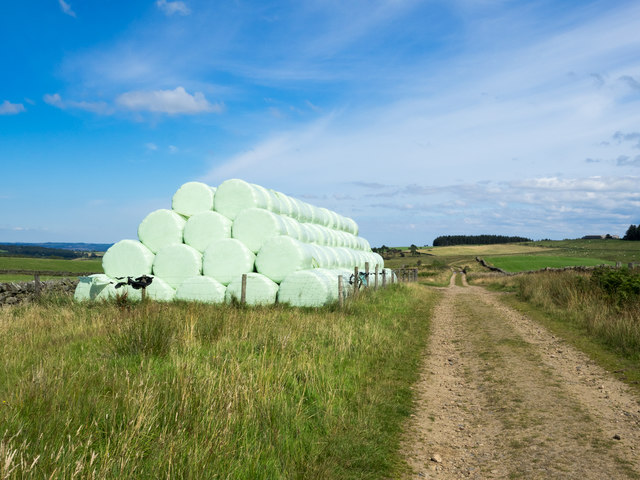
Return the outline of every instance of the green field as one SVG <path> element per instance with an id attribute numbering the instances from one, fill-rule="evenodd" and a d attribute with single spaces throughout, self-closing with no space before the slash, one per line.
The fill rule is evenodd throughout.
<path id="1" fill-rule="evenodd" d="M 92 272 L 99 273 L 103 272 L 101 259 L 80 259 L 72 260 L 56 259 L 21 257 L 6 257 L 0 256 L 0 270 L 26 270 L 43 271 L 66 272 Z M 33 275 L 0 274 L 0 282 L 8 282 L 33 281 Z M 56 276 L 41 275 L 41 280 L 60 278 Z"/>
<path id="2" fill-rule="evenodd" d="M 599 259 L 556 256 L 514 255 L 510 256 L 484 257 L 489 264 L 509 272 L 517 272 L 543 269 L 547 267 L 554 268 L 559 268 L 571 266 L 595 266 L 605 264 L 610 265 L 615 264 L 615 262 Z"/>
<path id="3" fill-rule="evenodd" d="M 404 468 L 399 449 L 402 427 L 412 408 L 412 384 L 417 380 L 427 336 L 432 308 L 439 294 L 424 287 L 396 285 L 374 293 L 366 292 L 339 311 L 335 305 L 320 309 L 298 309 L 281 306 L 258 308 L 193 303 L 77 304 L 67 297 L 8 309 L 0 318 L 0 364 L 2 368 L 0 389 L 0 478 L 215 478 L 268 479 L 281 478 L 374 479 L 399 478 Z"/>

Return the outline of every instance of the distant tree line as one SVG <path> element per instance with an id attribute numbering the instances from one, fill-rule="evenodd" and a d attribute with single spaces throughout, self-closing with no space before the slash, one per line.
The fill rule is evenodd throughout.
<path id="1" fill-rule="evenodd" d="M 499 244 L 508 243 L 527 242 L 532 240 L 528 238 L 516 236 L 490 235 L 449 235 L 445 236 L 440 236 L 433 240 L 433 246 L 444 246 L 467 245 L 476 245 Z"/>
<path id="2" fill-rule="evenodd" d="M 640 240 L 640 225 L 632 225 L 634 224 L 630 225 L 624 237 L 623 236 L 623 240 L 629 240 L 636 241 Z"/>
<path id="3" fill-rule="evenodd" d="M 27 245 L 0 244 L 0 256 L 11 256 L 34 257 L 49 258 L 72 259 L 79 258 L 87 256 L 87 252 L 80 252 L 62 249 Z"/>

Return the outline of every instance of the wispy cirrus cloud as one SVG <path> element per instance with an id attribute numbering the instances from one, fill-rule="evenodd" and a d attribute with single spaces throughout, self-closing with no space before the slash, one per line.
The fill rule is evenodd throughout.
<path id="1" fill-rule="evenodd" d="M 178 115 L 182 114 L 189 115 L 205 113 L 218 113 L 222 112 L 224 108 L 221 104 L 212 104 L 207 100 L 202 92 L 195 92 L 193 95 L 188 93 L 181 85 L 172 90 L 136 91 L 127 92 L 122 94 L 117 97 L 116 102 L 121 106 L 127 109 L 135 111 L 146 111 L 156 113 L 165 113 L 171 115 Z"/>
<path id="2" fill-rule="evenodd" d="M 63 13 L 70 16 L 75 18 L 76 17 L 76 13 L 72 10 L 71 6 L 64 0 L 58 0 L 61 9 Z"/>
<path id="3" fill-rule="evenodd" d="M 175 14 L 186 16 L 192 12 L 185 2 L 180 1 L 157 0 L 156 5 L 160 10 L 168 16 Z"/>
<path id="4" fill-rule="evenodd" d="M 6 100 L 0 105 L 0 115 L 13 115 L 21 113 L 27 111 L 22 103 L 12 103 Z"/>
<path id="5" fill-rule="evenodd" d="M 53 94 L 45 94 L 43 97 L 43 101 L 48 104 L 63 110 L 70 109 L 83 110 L 98 114 L 105 115 L 113 113 L 113 108 L 109 106 L 106 102 L 93 102 L 83 101 L 63 100 L 59 93 Z"/>

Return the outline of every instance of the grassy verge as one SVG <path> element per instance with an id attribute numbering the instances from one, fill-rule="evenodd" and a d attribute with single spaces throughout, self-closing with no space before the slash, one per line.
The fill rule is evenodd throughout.
<path id="1" fill-rule="evenodd" d="M 411 384 L 416 380 L 430 315 L 437 293 L 415 286 L 395 285 L 373 295 L 366 293 L 340 311 L 335 306 L 317 310 L 294 309 L 278 306 L 258 309 L 194 304 L 72 304 L 67 298 L 51 299 L 41 304 L 6 308 L 0 321 L 0 477 L 203 478 L 257 478 L 388 478 L 403 468 L 397 452 L 402 423 L 411 410 Z"/>

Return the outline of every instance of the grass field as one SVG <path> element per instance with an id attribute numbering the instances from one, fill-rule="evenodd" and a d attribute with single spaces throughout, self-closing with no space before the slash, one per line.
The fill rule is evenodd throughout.
<path id="1" fill-rule="evenodd" d="M 208 478 L 326 478 L 357 479 L 396 478 L 404 469 L 398 450 L 402 423 L 411 411 L 411 385 L 416 379 L 426 340 L 430 314 L 438 293 L 418 286 L 396 285 L 349 303 L 346 309 L 247 308 L 176 303 L 167 305 L 148 303 L 119 306 L 115 303 L 82 305 L 63 298 L 29 306 L 6 307 L 0 320 L 0 360 L 2 380 L 0 386 L 0 478 L 201 478 L 205 471 Z"/>
<path id="2" fill-rule="evenodd" d="M 490 264 L 509 272 L 517 272 L 542 269 L 547 267 L 556 268 L 560 268 L 570 266 L 595 266 L 605 264 L 615 264 L 615 262 L 599 259 L 556 256 L 511 255 L 507 256 L 485 257 L 484 259 Z"/>
<path id="3" fill-rule="evenodd" d="M 45 271 L 68 272 L 94 272 L 99 273 L 103 271 L 102 264 L 100 259 L 77 259 L 73 260 L 17 257 L 6 257 L 0 256 L 0 270 L 28 270 Z M 33 275 L 0 274 L 0 282 L 9 282 L 32 281 Z M 40 280 L 46 280 L 60 277 L 49 276 L 43 275 Z"/>
<path id="4" fill-rule="evenodd" d="M 553 250 L 553 248 L 540 246 L 533 244 L 508 243 L 510 244 L 478 245 L 466 245 L 442 247 L 419 248 L 419 252 L 440 257 L 457 256 L 474 256 L 497 255 L 510 255 L 514 254 L 518 255 L 546 253 Z"/>

